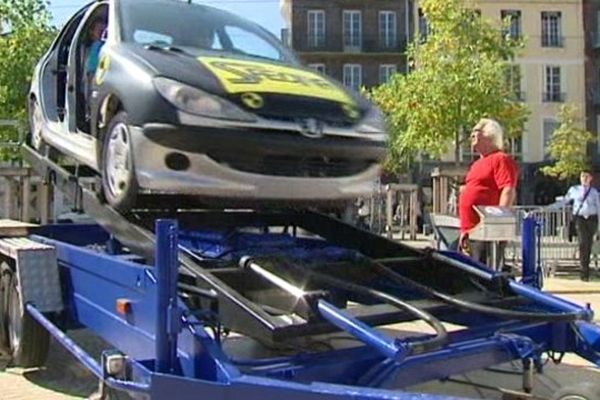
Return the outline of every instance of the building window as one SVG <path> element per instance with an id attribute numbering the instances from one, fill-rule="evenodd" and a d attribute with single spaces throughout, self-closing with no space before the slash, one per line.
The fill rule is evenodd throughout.
<path id="1" fill-rule="evenodd" d="M 322 10 L 308 10 L 308 28 L 307 32 L 308 36 L 308 45 L 313 48 L 324 47 L 325 45 L 325 34 L 326 28 L 325 12 Z"/>
<path id="2" fill-rule="evenodd" d="M 419 9 L 418 12 L 418 32 L 420 36 L 422 41 L 426 41 L 428 35 L 429 35 L 430 31 L 430 27 L 426 17 L 421 9 Z"/>
<path id="3" fill-rule="evenodd" d="M 343 25 L 344 47 L 348 49 L 360 50 L 361 46 L 362 38 L 362 16 L 361 11 L 355 10 L 343 10 Z"/>
<path id="4" fill-rule="evenodd" d="M 385 48 L 395 48 L 397 44 L 397 16 L 396 12 L 390 11 L 379 11 L 379 37 L 380 45 Z"/>
<path id="5" fill-rule="evenodd" d="M 543 94 L 543 102 L 565 102 L 565 96 L 561 89 L 561 70 L 560 66 L 545 66 L 545 91 Z"/>
<path id="6" fill-rule="evenodd" d="M 542 47 L 562 47 L 563 45 L 561 16 L 561 12 L 542 12 L 541 16 L 542 20 Z"/>
<path id="7" fill-rule="evenodd" d="M 515 100 L 521 101 L 525 101 L 525 95 L 522 91 L 521 78 L 521 69 L 519 65 L 507 65 L 505 71 L 505 75 L 507 87 L 511 95 L 513 95 Z"/>
<path id="8" fill-rule="evenodd" d="M 522 136 L 518 136 L 520 137 L 510 138 L 508 140 L 508 147 L 509 145 L 508 151 L 510 155 L 514 158 L 519 161 L 522 161 L 523 157 L 522 140 Z"/>
<path id="9" fill-rule="evenodd" d="M 391 77 L 391 76 L 397 72 L 397 65 L 393 64 L 382 64 L 379 68 L 379 80 L 380 84 L 386 83 Z"/>
<path id="10" fill-rule="evenodd" d="M 356 91 L 360 90 L 362 83 L 362 69 L 361 65 L 357 64 L 345 64 L 343 68 L 343 82 L 346 87 L 356 90 Z"/>
<path id="11" fill-rule="evenodd" d="M 597 47 L 600 46 L 600 10 L 597 11 L 596 20 L 596 28 L 593 32 L 594 37 L 593 38 L 593 45 Z"/>
<path id="12" fill-rule="evenodd" d="M 517 39 L 521 38 L 522 34 L 522 29 L 521 10 L 501 10 L 501 17 L 503 21 L 508 21 L 508 25 L 509 24 L 505 33 L 512 39 Z"/>
<path id="13" fill-rule="evenodd" d="M 559 122 L 554 119 L 545 118 L 543 121 L 543 143 L 544 159 L 550 159 L 549 150 L 549 145 L 551 141 L 553 133 L 560 126 Z"/>
<path id="14" fill-rule="evenodd" d="M 322 74 L 326 74 L 326 68 L 325 64 L 321 63 L 310 63 L 312 64 L 308 64 L 308 67 Z"/>
<path id="15" fill-rule="evenodd" d="M 596 117 L 596 125 L 597 141 L 598 153 L 600 153 L 600 114 L 597 114 Z"/>

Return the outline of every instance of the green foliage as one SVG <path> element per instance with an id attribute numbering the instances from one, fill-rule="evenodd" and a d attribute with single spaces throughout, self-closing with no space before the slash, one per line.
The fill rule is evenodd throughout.
<path id="1" fill-rule="evenodd" d="M 396 74 L 389 82 L 373 89 L 369 95 L 387 115 L 390 134 L 390 154 L 388 169 L 400 170 L 422 153 L 437 158 L 447 153 L 453 143 L 460 131 L 465 139 L 469 129 L 482 117 L 496 118 L 504 126 L 508 137 L 516 137 L 521 134 L 528 114 L 526 107 L 515 99 L 513 90 L 506 82 L 506 66 L 522 46 L 522 42 L 502 35 L 500 27 L 483 19 L 463 0 L 421 0 L 420 5 L 429 24 L 430 31 L 426 39 L 418 37 L 407 49 L 407 59 L 413 71 L 407 75 Z"/>
<path id="2" fill-rule="evenodd" d="M 549 154 L 550 158 L 554 160 L 553 165 L 541 168 L 543 174 L 563 180 L 578 177 L 583 168 L 589 167 L 589 161 L 587 149 L 589 144 L 594 141 L 594 134 L 578 127 L 581 121 L 578 121 L 576 116 L 577 110 L 576 106 L 566 104 L 561 107 L 558 117 L 560 125 L 553 133 L 548 146 Z"/>
<path id="3" fill-rule="evenodd" d="M 3 33 L 0 37 L 0 119 L 18 120 L 23 130 L 27 125 L 27 93 L 35 65 L 48 46 L 55 34 L 55 30 L 50 25 L 50 17 L 46 3 L 42 0 L 0 0 L 0 22 L 3 28 Z M 18 129 L 0 127 L 0 143 L 18 140 Z M 2 148 L 0 150 L 0 158 L 7 160 L 18 157 L 18 148 Z"/>

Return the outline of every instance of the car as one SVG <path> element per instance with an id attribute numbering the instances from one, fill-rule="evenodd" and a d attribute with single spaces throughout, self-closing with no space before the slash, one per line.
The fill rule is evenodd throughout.
<path id="1" fill-rule="evenodd" d="M 267 204 L 335 204 L 371 193 L 387 150 L 387 136 L 381 111 L 361 95 L 345 88 L 337 82 L 302 65 L 291 51 L 260 26 L 228 12 L 189 1 L 165 0 L 98 0 L 82 8 L 66 23 L 36 67 L 29 94 L 30 146 L 44 155 L 57 153 L 95 170 L 101 178 L 101 193 L 106 202 L 119 211 L 127 212 L 142 195 L 170 195 L 198 199 L 201 204 L 225 204 L 229 201 L 239 206 Z"/>

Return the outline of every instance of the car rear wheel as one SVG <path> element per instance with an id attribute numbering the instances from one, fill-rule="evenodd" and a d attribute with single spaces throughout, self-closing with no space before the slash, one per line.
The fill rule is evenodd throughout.
<path id="1" fill-rule="evenodd" d="M 31 147 L 41 154 L 49 157 L 53 159 L 57 157 L 56 151 L 47 144 L 43 138 L 42 133 L 44 122 L 43 112 L 36 99 L 32 99 L 30 104 L 29 115 L 30 128 L 29 143 Z"/>
<path id="2" fill-rule="evenodd" d="M 119 212 L 126 212 L 134 206 L 138 192 L 138 186 L 135 175 L 134 163 L 132 158 L 131 135 L 129 127 L 127 123 L 127 112 L 121 111 L 112 118 L 103 140 L 102 157 L 102 188 L 104 197 L 109 204 Z"/>

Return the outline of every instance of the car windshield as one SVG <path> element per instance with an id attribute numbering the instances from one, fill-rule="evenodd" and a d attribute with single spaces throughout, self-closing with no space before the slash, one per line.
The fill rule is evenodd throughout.
<path id="1" fill-rule="evenodd" d="M 154 45 L 168 47 L 185 47 L 198 49 L 210 52 L 231 53 L 249 57 L 255 57 L 288 62 L 292 61 L 285 50 L 275 38 L 257 25 L 224 11 L 196 4 L 190 4 L 186 2 L 147 0 L 131 0 L 122 2 L 121 16 L 122 26 L 122 40 L 126 42 L 133 42 L 145 45 Z"/>

